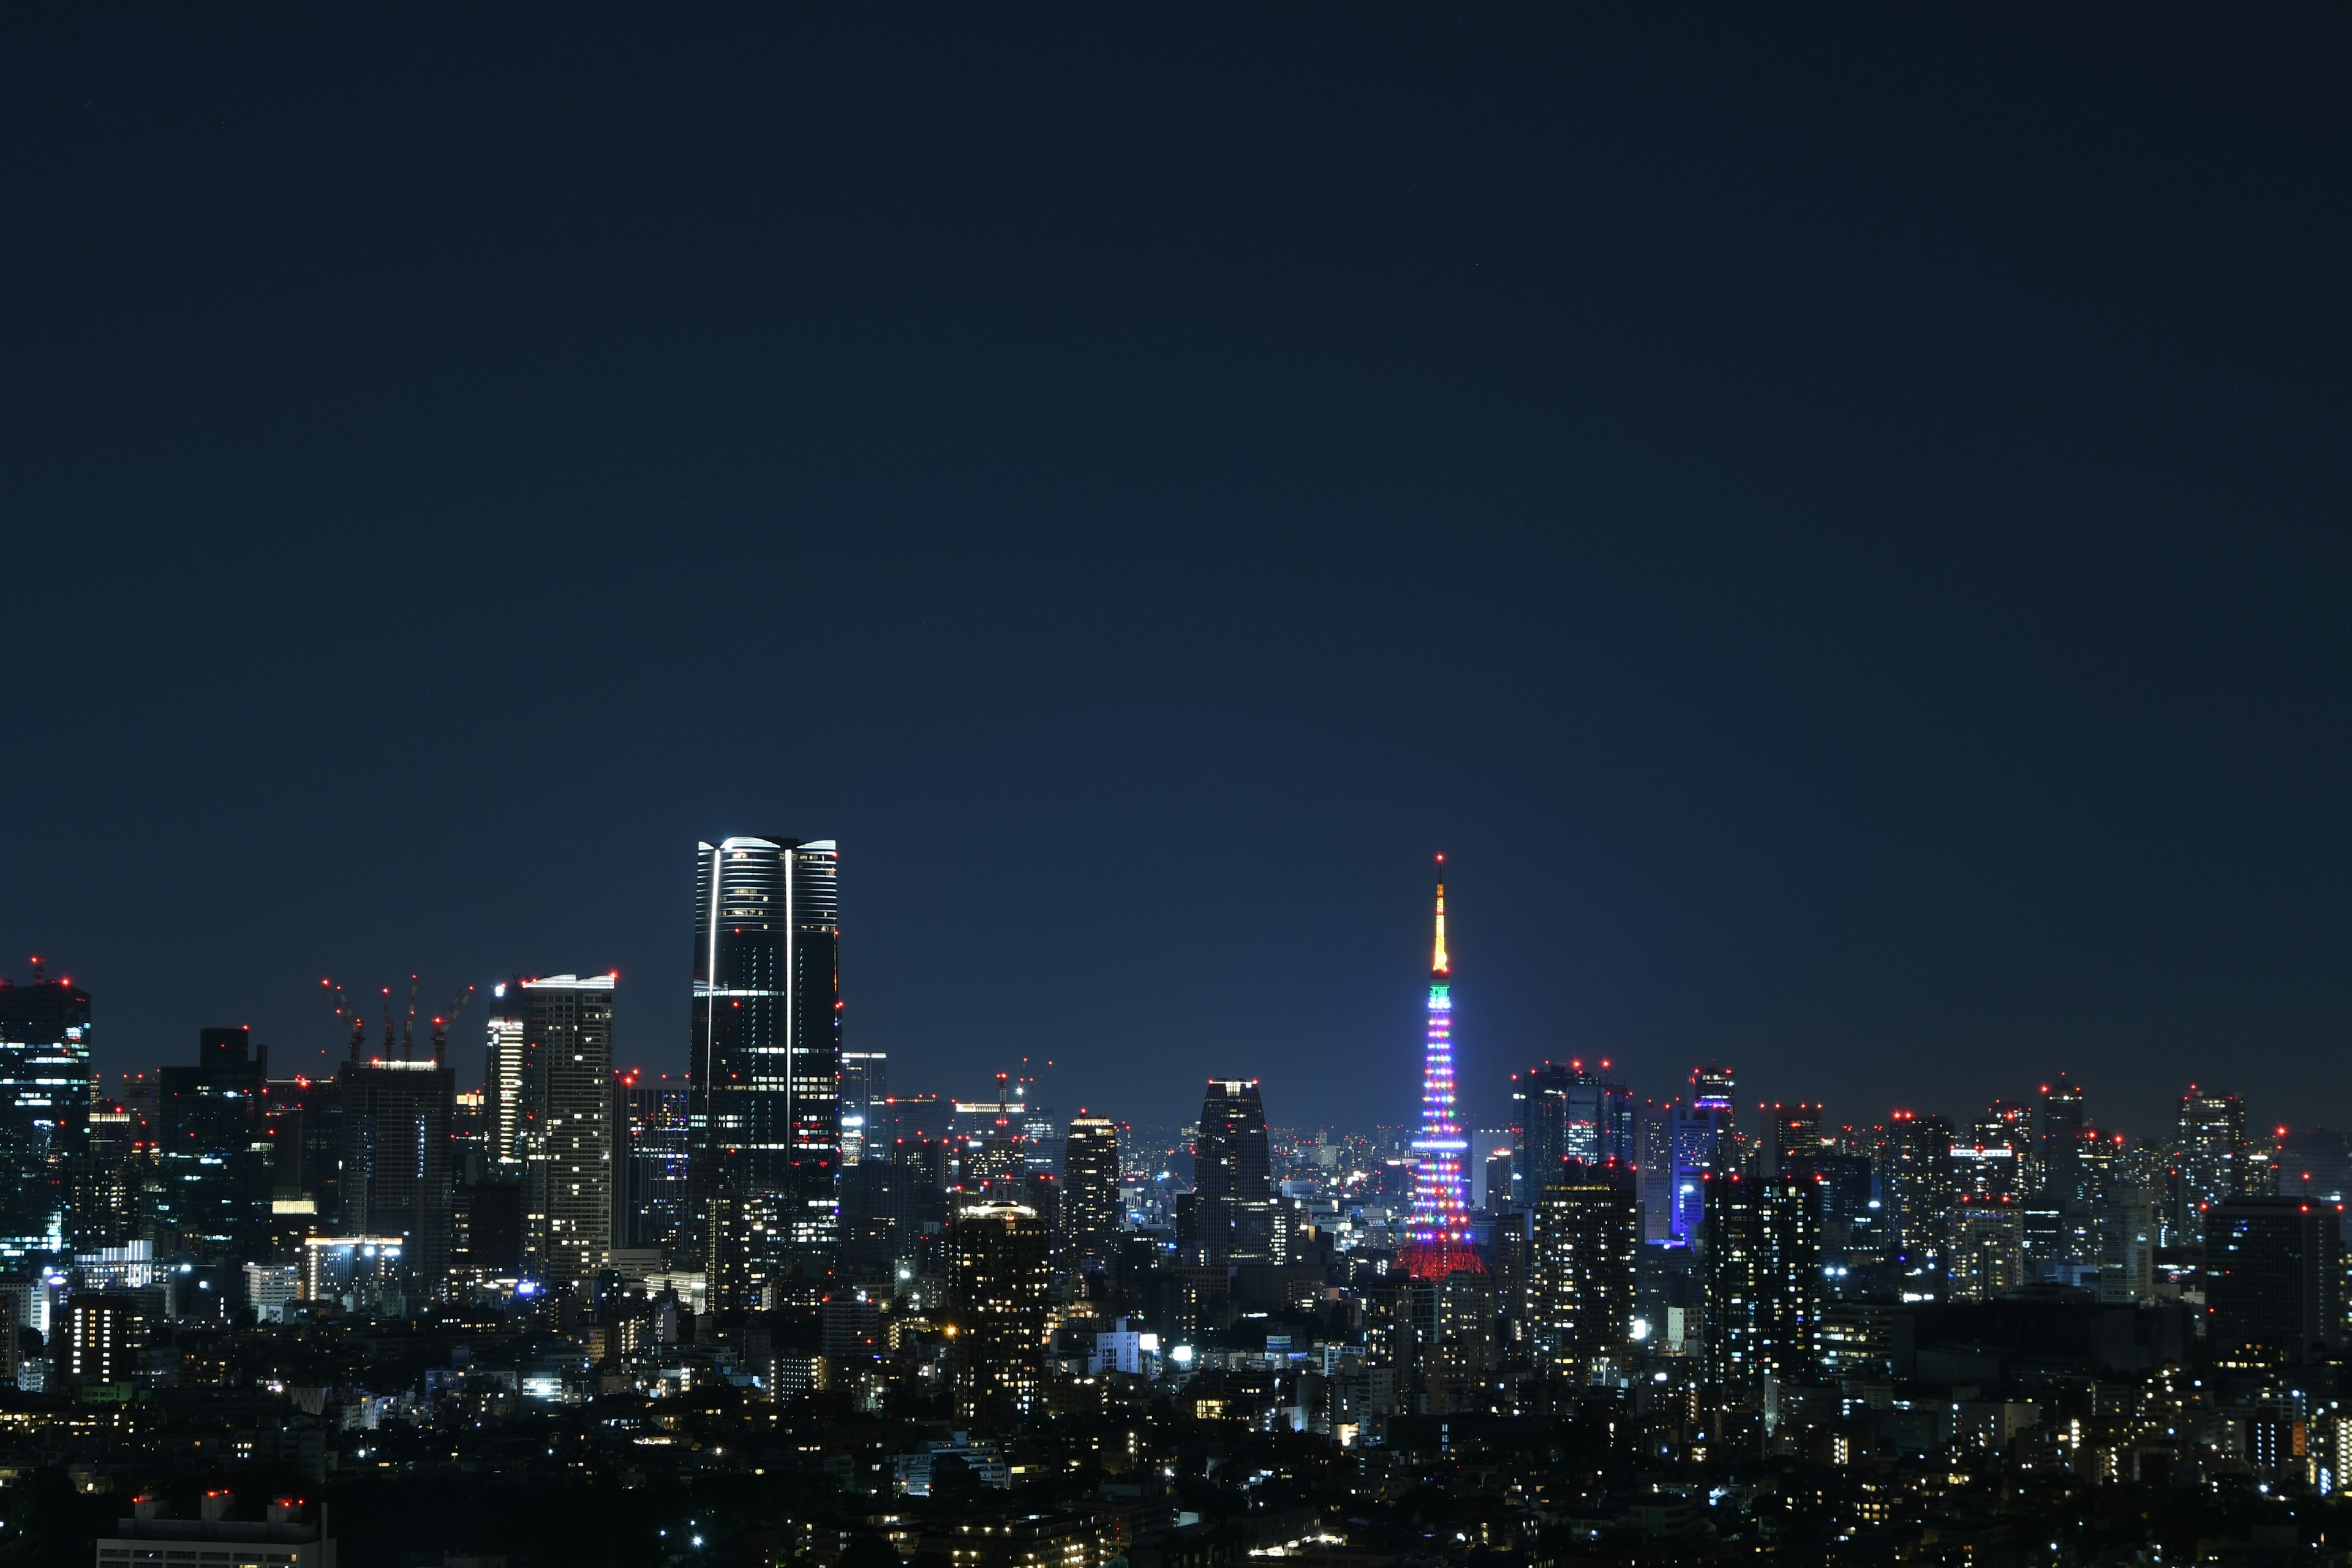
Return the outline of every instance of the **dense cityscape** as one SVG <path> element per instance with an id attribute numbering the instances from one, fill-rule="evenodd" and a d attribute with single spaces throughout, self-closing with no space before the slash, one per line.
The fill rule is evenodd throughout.
<path id="1" fill-rule="evenodd" d="M 2177 1125 L 2138 1137 L 2100 1124 L 2095 1088 L 2062 1075 L 1968 1115 L 1905 1107 L 1868 1125 L 1832 1124 L 1817 1102 L 1742 1105 L 1728 1061 L 1642 1084 L 1606 1058 L 1536 1059 L 1508 1079 L 1508 1126 L 1462 1126 L 1444 884 L 1435 889 L 1422 1085 L 1396 1084 L 1397 1125 L 1316 1126 L 1312 1089 L 1269 1064 L 1214 1060 L 1195 1122 L 1165 1129 L 1049 1103 L 1019 1063 L 983 1087 L 894 1084 L 886 1055 L 844 1037 L 836 845 L 740 836 L 698 846 L 688 1072 L 655 1075 L 614 1060 L 614 974 L 514 976 L 420 1014 L 415 994 L 323 984 L 318 1015 L 342 1058 L 330 1076 L 273 1076 L 268 1047 L 242 1028 L 198 1028 L 190 1058 L 104 1081 L 89 1068 L 98 998 L 42 963 L 0 989 L 0 1157 L 8 1161 L 0 1308 L 14 1388 L 0 1392 L 0 1561 L 130 1563 L 714 1563 L 1195 1564 L 1272 1556 L 1338 1563 L 2344 1562 L 2352 1523 L 2335 1500 L 2352 1449 L 2344 1203 L 2352 1171 L 2346 1135 L 2296 1121 L 2263 1125 L 2221 1085 L 2181 1085 Z"/>

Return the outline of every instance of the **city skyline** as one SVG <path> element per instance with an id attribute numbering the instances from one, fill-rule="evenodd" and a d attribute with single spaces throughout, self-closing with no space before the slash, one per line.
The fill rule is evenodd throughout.
<path id="1" fill-rule="evenodd" d="M 690 1081 L 690 1069 L 709 1011 L 703 973 L 719 949 L 704 950 L 710 941 L 721 891 L 709 871 L 730 848 L 739 859 L 753 846 L 789 857 L 806 847 L 821 856 L 822 889 L 815 895 L 830 922 L 824 963 L 837 973 L 837 961 L 832 955 L 838 942 L 837 885 L 839 852 L 834 840 L 775 840 L 740 837 L 724 838 L 719 847 L 705 839 L 698 847 L 698 889 L 696 900 L 695 1002 L 685 1050 L 668 1060 L 638 1047 L 623 1033 L 620 973 L 614 969 L 606 975 L 614 999 L 614 1062 L 631 1070 L 677 1076 L 682 1083 Z M 1625 1126 L 1608 1133 L 1610 1149 L 1627 1150 L 1632 1146 L 1631 1106 L 1637 1103 L 1658 1108 L 1705 1100 L 1707 1091 L 1698 1082 L 1706 1073 L 1738 1074 L 1747 1089 L 1717 1102 L 1738 1119 L 1742 1112 L 1753 1121 L 1769 1121 L 1770 1108 L 1779 1101 L 1758 1093 L 1757 1078 L 1778 1089 L 1773 1062 L 1718 1064 L 1721 1052 L 1706 1052 L 1706 1060 L 1678 1069 L 1664 1062 L 1633 1065 L 1594 1050 L 1574 1055 L 1544 1053 L 1536 1058 L 1547 1070 L 1566 1075 L 1561 1081 L 1601 1083 L 1601 1078 L 1585 1070 L 1584 1061 L 1595 1058 L 1611 1080 L 1640 1079 L 1632 1085 L 1614 1084 L 1609 1092 L 1626 1096 Z M 413 975 L 404 1004 L 392 986 L 357 986 L 352 1005 L 335 1007 L 331 1021 L 309 1032 L 315 1037 L 334 1037 L 336 1045 L 318 1047 L 315 1058 L 306 1058 L 299 1042 L 290 1053 L 280 1043 L 278 1060 L 290 1071 L 331 1075 L 343 1049 L 365 1049 L 380 1019 L 383 1033 L 381 1055 L 388 1058 L 415 1048 L 413 1037 L 420 1021 L 428 1026 L 436 1047 L 449 1032 L 448 1019 L 417 1012 L 415 991 L 419 977 Z M 1498 1056 L 1508 1060 L 1510 1049 L 1489 1043 L 1473 1053 L 1476 1068 L 1462 1075 L 1462 1129 L 1514 1124 L 1535 1113 L 1525 1101 L 1528 1090 L 1519 1082 L 1523 1061 L 1496 1072 Z M 2137 1094 L 2101 1093 L 2100 1124 L 2107 1130 L 2158 1141 L 2173 1131 L 2174 1100 L 2181 1090 L 2197 1094 L 2200 1086 L 2193 1079 L 2178 1086 L 2138 1084 Z M 1814 1114 L 1831 1125 L 1859 1126 L 1925 1110 L 1944 1111 L 1964 1126 L 1978 1115 L 1971 1102 L 1931 1103 L 1924 1094 L 1897 1094 L 1880 1106 L 1825 1094 L 1818 1086 L 1801 1085 L 1791 1100 L 1810 1092 Z M 1172 1128 L 1189 1120 L 1189 1088 L 1164 1099 L 1116 1103 L 1113 1112 L 1123 1123 Z M 491 1038 L 481 1041 L 462 1028 L 457 1036 L 457 1079 L 463 1084 L 472 1082 L 470 1062 L 480 1055 L 477 1046 L 496 1052 L 501 1026 L 496 1010 L 515 977 L 510 975 L 481 988 L 493 995 L 491 1016 L 481 1026 Z M 1423 1106 L 1378 1107 L 1368 1116 L 1310 1114 L 1300 1124 L 1368 1128 L 1408 1126 L 1423 1113 Z M 156 1062 L 113 1066 L 100 1049 L 92 1053 L 88 1038 L 105 1041 L 103 1024 L 84 1017 L 81 1049 L 89 1056 L 92 1072 L 100 1078 L 158 1069 L 174 1058 L 168 1047 Z M 926 1088 L 945 1090 L 950 1098 L 981 1088 L 1001 1075 L 994 1064 L 965 1058 L 961 1067 Z M 1980 1103 L 2000 1106 L 2009 1093 L 2049 1092 L 2049 1084 L 2037 1079 L 2074 1077 L 2063 1066 L 2024 1075 L 2038 1081 L 1990 1081 Z M 2295 1126 L 2326 1127 L 2326 1116 L 2313 1116 L 2308 1101 L 2272 1108 L 2282 1135 Z M 2242 1121 L 2248 1114 L 2247 1096 L 2209 1071 L 2212 1090 L 2231 1100 Z M 1025 1075 L 1056 1071 L 1041 1048 L 1013 1064 Z M 2149 1108 L 2144 1123 L 2127 1121 L 2112 1108 L 2135 1100 Z M 830 1111 L 832 1159 L 838 1160 L 842 1137 L 838 1119 L 848 1108 L 844 1104 Z M 1439 891 L 1437 942 L 1440 961 L 1445 954 L 1444 890 Z M 827 1016 L 837 1020 L 847 1005 L 837 991 L 827 990 Z M 1307 1081 L 1282 1087 L 1296 1100 L 1313 1105 Z M 331 979 L 322 982 L 329 1001 L 341 1001 L 345 992 Z M 903 1058 L 899 1070 L 903 1076 L 925 1057 L 919 1050 Z M 52 962 L 46 956 L 28 959 L 28 971 L 36 976 Z M 63 983 L 84 994 L 78 1005 L 89 1012 L 87 990 L 64 975 Z M 460 993 L 455 1010 L 461 1013 L 477 987 L 469 986 Z M 779 1086 L 775 1097 L 780 1107 L 789 1106 L 790 1099 Z M 0 981 L 15 981 L 12 972 L 0 963 Z M 1548 1111 L 1556 1128 L 1560 1112 L 1555 1105 Z M 1068 1099 L 1077 1091 L 1056 1089 L 1055 1095 Z M 320 993 L 306 987 L 302 994 L 316 1000 Z M 2263 1124 L 2261 1108 L 2255 1107 L 2254 1126 Z M 837 1058 L 845 1053 L 838 1041 L 831 1048 Z M 877 1053 L 886 1061 L 893 1053 L 884 1047 Z M 1477 1191 L 1475 1180 L 1465 1173 L 1471 1192 Z M 1449 994 L 1445 1003 L 1449 1024 L 1453 1004 Z M 777 1152 L 782 1155 L 786 1142 L 778 1141 Z M 2352 1121 L 2351 1107 L 2339 1121 Z M 1112 1103 L 1108 1097 L 1097 1097 L 1100 1105 Z M 1576 1092 L 1553 1089 L 1550 1095 Z M 770 873 L 760 885 L 777 879 Z M 1443 870 L 1446 857 L 1436 857 Z"/>

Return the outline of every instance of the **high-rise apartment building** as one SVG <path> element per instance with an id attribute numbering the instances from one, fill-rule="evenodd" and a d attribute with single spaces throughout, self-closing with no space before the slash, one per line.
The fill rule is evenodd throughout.
<path id="1" fill-rule="evenodd" d="M 1196 1212 L 1202 1242 L 1212 1263 L 1272 1258 L 1272 1205 L 1271 1162 L 1265 1110 L 1257 1080 L 1211 1079 L 1205 1095 L 1195 1152 Z"/>
<path id="2" fill-rule="evenodd" d="M 518 982 L 524 1027 L 520 1143 L 526 1165 L 526 1255 L 529 1267 L 552 1284 L 590 1279 L 603 1266 L 613 1241 L 612 1083 L 616 974 L 580 976 L 569 973 Z"/>
<path id="3" fill-rule="evenodd" d="M 79 1150 L 91 1106 L 91 1007 L 89 994 L 66 979 L 47 979 L 41 959 L 33 959 L 30 983 L 21 985 L 0 977 L 0 1259 L 59 1245 L 63 1237 L 62 1161 Z"/>
<path id="4" fill-rule="evenodd" d="M 1528 1279 L 1532 1363 L 1549 1375 L 1581 1386 L 1626 1352 L 1633 1318 L 1640 1215 L 1630 1167 L 1614 1162 L 1598 1166 L 1570 1161 L 1534 1198 L 1532 1258 Z"/>
<path id="5" fill-rule="evenodd" d="M 1719 1385 L 1761 1384 L 1769 1376 L 1783 1384 L 1811 1380 L 1818 1373 L 1823 1289 L 1819 1258 L 1817 1184 L 1810 1177 L 1748 1178 L 1727 1173 L 1709 1176 L 1705 1183 L 1706 1364 L 1709 1381 Z"/>
<path id="6" fill-rule="evenodd" d="M 522 1162 L 520 1142 L 524 1109 L 523 1098 L 524 1023 L 520 994 L 515 984 L 501 984 L 493 988 L 491 1014 L 488 1021 L 485 1087 L 487 1152 L 493 1168 L 519 1172 Z"/>
<path id="7" fill-rule="evenodd" d="M 1119 1230 L 1120 1147 L 1118 1124 L 1108 1118 L 1090 1116 L 1082 1111 L 1069 1125 L 1064 1145 L 1059 1220 L 1066 1252 L 1072 1260 L 1107 1260 Z"/>
<path id="8" fill-rule="evenodd" d="M 958 1209 L 949 1228 L 949 1332 L 951 1338 L 958 1418 L 983 1431 L 999 1429 L 1028 1415 L 1039 1399 L 1052 1300 L 1049 1227 L 1034 1209 L 1021 1205 L 995 1202 L 963 1205 Z"/>
<path id="9" fill-rule="evenodd" d="M 1960 1202 L 1951 1212 L 1947 1226 L 1947 1251 L 1951 1299 L 1961 1301 L 1993 1300 L 2026 1283 L 2022 1205 L 2003 1198 Z"/>
<path id="10" fill-rule="evenodd" d="M 835 1180 L 841 1158 L 841 1003 L 838 975 L 838 852 L 834 841 L 740 837 L 698 846 L 693 966 L 689 1118 L 693 1141 L 691 1243 L 708 1252 L 724 1218 L 716 1201 L 723 1194 L 759 1202 L 776 1217 L 772 1258 L 750 1261 L 754 1268 L 813 1277 L 828 1271 L 839 1238 Z"/>

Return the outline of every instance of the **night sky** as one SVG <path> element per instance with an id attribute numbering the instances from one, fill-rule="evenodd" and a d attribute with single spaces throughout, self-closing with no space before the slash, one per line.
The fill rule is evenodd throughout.
<path id="1" fill-rule="evenodd" d="M 481 8 L 17 6 L 0 26 L 0 483 L 9 681 L 0 969 L 36 951 L 92 991 L 105 1070 L 192 1058 L 199 1026 L 250 1021 L 284 1069 L 336 1043 L 319 977 L 448 994 L 517 972 L 619 969 L 623 1060 L 683 1068 L 694 841 L 740 832 L 842 841 L 848 1041 L 892 1052 L 896 1088 L 974 1094 L 1000 1067 L 1053 1058 L 1048 1100 L 1172 1122 L 1212 1073 L 1259 1076 L 1275 1121 L 1361 1124 L 1414 1114 L 1433 851 L 1445 850 L 1469 1120 L 1494 1122 L 1508 1069 L 1547 1056 L 1609 1055 L 1660 1099 L 1706 1056 L 1737 1065 L 1744 1098 L 1824 1098 L 1843 1120 L 1906 1105 L 1962 1117 L 2071 1068 L 2101 1121 L 2154 1132 L 2189 1079 L 2247 1093 L 2258 1120 L 2352 1122 L 2352 836 L 2347 835 L 2352 314 L 2352 13 L 2327 11 L 1549 6 Z"/>

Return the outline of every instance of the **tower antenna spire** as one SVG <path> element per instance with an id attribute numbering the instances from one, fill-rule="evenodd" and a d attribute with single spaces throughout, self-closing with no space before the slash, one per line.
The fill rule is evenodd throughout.
<path id="1" fill-rule="evenodd" d="M 1444 856 L 1441 852 L 1436 858 L 1440 879 L 1436 885 L 1434 924 L 1434 939 L 1432 971 L 1433 976 L 1442 979 L 1449 974 L 1449 963 L 1445 936 L 1444 885 L 1442 879 Z"/>

